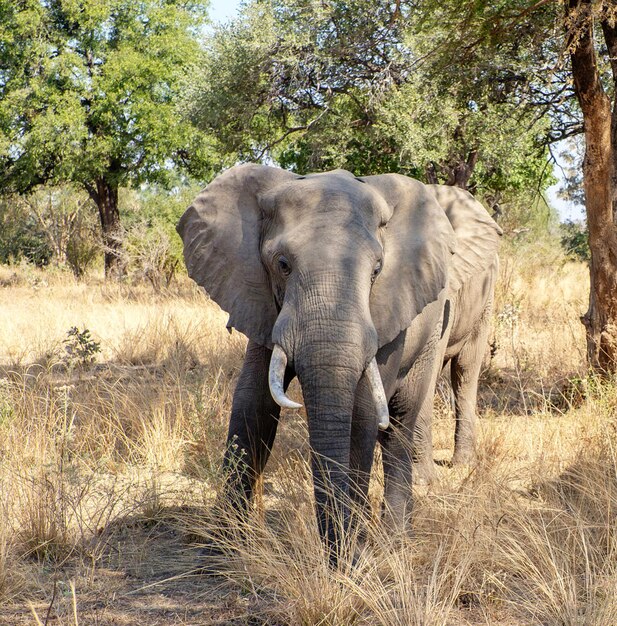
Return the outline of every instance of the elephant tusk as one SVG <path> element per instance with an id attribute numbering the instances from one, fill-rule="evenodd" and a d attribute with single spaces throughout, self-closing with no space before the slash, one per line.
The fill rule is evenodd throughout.
<path id="1" fill-rule="evenodd" d="M 302 405 L 293 401 L 286 396 L 284 389 L 284 376 L 287 363 L 287 357 L 281 346 L 275 343 L 271 358 L 269 370 L 269 386 L 272 397 L 278 405 L 284 408 L 288 408 L 297 409 L 302 407 Z"/>
<path id="2" fill-rule="evenodd" d="M 378 428 L 385 431 L 389 426 L 390 422 L 388 405 L 383 384 L 375 358 L 373 358 L 365 370 L 365 374 L 373 395 L 376 405 L 377 410 Z"/>

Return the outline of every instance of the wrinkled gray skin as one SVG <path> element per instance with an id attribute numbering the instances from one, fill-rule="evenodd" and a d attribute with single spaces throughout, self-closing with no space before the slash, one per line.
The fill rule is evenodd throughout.
<path id="1" fill-rule="evenodd" d="M 385 482 L 385 516 L 394 528 L 408 529 L 411 510 L 413 456 L 430 459 L 430 414 L 436 376 L 445 357 L 448 340 L 469 344 L 469 334 L 481 336 L 451 310 L 468 297 L 477 302 L 476 279 L 495 261 L 495 225 L 479 219 L 468 227 L 467 258 L 457 261 L 455 233 L 433 190 L 416 180 L 394 174 L 357 178 L 342 170 L 302 177 L 274 167 L 242 164 L 224 173 L 199 194 L 179 222 L 188 273 L 230 316 L 228 325 L 249 336 L 248 349 L 234 395 L 225 462 L 229 475 L 227 495 L 241 510 L 250 501 L 256 480 L 267 462 L 275 437 L 280 410 L 268 390 L 268 368 L 274 344 L 280 345 L 288 358 L 284 387 L 297 375 L 301 385 L 307 413 L 318 525 L 327 545 L 336 553 L 349 521 L 349 497 L 364 505 L 378 432 L 374 401 L 363 371 L 376 356 L 392 419 L 391 428 L 378 434 L 383 451 Z M 456 445 L 467 454 L 467 430 L 460 427 Z M 473 420 L 460 394 L 461 408 L 459 423 Z M 418 428 L 421 444 L 413 448 L 413 435 L 419 415 L 423 426 Z M 453 345 L 460 363 L 465 350 Z M 475 367 L 460 378 L 474 377 Z M 463 396 L 475 402 L 475 392 Z M 475 309 L 469 320 L 478 319 Z M 344 523 L 331 523 L 334 516 Z"/>

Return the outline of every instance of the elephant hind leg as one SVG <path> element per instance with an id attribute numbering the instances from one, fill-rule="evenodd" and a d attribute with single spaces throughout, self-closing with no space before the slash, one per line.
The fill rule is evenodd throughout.
<path id="1" fill-rule="evenodd" d="M 434 403 L 437 381 L 440 374 L 447 365 L 442 362 L 447 343 L 448 335 L 443 335 L 437 344 L 436 350 L 433 354 L 433 362 L 427 368 L 428 384 L 427 391 L 421 397 L 421 401 L 417 409 L 417 416 L 415 420 L 413 435 L 413 446 L 412 451 L 414 479 L 414 484 L 430 484 L 435 479 L 435 465 L 433 457 L 433 423 Z"/>

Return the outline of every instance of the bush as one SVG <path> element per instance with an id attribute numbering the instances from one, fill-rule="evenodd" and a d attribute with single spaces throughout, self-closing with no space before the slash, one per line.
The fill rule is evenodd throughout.
<path id="1" fill-rule="evenodd" d="M 7 264 L 25 260 L 39 267 L 47 266 L 52 259 L 53 253 L 47 241 L 45 234 L 38 224 L 36 218 L 28 213 L 25 207 L 17 197 L 8 197 L 0 201 L 0 263 Z"/>
<path id="2" fill-rule="evenodd" d="M 568 255 L 581 261 L 588 262 L 591 256 L 588 239 L 588 233 L 586 224 L 569 220 L 560 224 L 561 244 Z"/>
<path id="3" fill-rule="evenodd" d="M 62 266 L 68 265 L 77 277 L 82 276 L 94 260 L 100 250 L 97 218 L 91 201 L 84 192 L 70 185 L 60 186 L 40 186 L 27 195 L 6 197 L 0 203 L 0 262 L 5 263 L 20 261 L 24 259 L 39 267 L 46 266 L 53 260 L 55 264 Z"/>
<path id="4" fill-rule="evenodd" d="M 67 332 L 67 336 L 64 342 L 65 354 L 63 360 L 69 365 L 76 366 L 83 366 L 91 364 L 95 361 L 97 354 L 101 352 L 100 343 L 94 340 L 91 336 L 90 331 L 86 328 L 80 331 L 78 327 L 71 327 Z"/>
<path id="5" fill-rule="evenodd" d="M 82 278 L 95 261 L 101 250 L 101 246 L 97 234 L 91 229 L 81 228 L 72 235 L 67 244 L 66 251 L 66 261 L 76 278 Z"/>
<path id="6" fill-rule="evenodd" d="M 154 186 L 139 190 L 122 190 L 120 202 L 123 219 L 123 241 L 126 266 L 134 278 L 148 280 L 157 291 L 169 286 L 178 270 L 183 267 L 183 249 L 182 242 L 175 229 L 178 220 L 200 189 L 198 184 L 179 181 L 178 185 L 170 191 Z"/>
<path id="7" fill-rule="evenodd" d="M 142 222 L 134 225 L 125 232 L 124 243 L 129 269 L 135 277 L 148 280 L 156 291 L 169 287 L 179 265 L 180 261 L 168 234 L 163 226 L 159 224 L 150 224 Z"/>

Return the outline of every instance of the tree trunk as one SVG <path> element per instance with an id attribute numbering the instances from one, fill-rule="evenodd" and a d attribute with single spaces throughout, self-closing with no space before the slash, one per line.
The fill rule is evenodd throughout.
<path id="1" fill-rule="evenodd" d="M 569 0 L 566 9 L 566 24 L 569 29 L 568 36 L 575 90 L 583 114 L 586 148 L 583 169 L 585 199 L 591 255 L 590 272 L 591 284 L 588 312 L 581 318 L 586 328 L 588 361 L 590 366 L 604 374 L 617 372 L 617 187 L 616 183 L 617 165 L 616 143 L 617 114 L 602 86 L 594 44 L 591 0 Z M 603 23 L 603 30 L 610 56 L 617 50 L 615 29 Z M 613 79 L 617 84 L 617 62 L 612 61 Z"/>
<path id="2" fill-rule="evenodd" d="M 426 182 L 429 184 L 440 184 L 439 173 L 444 177 L 445 179 L 444 184 L 451 186 L 456 186 L 467 191 L 469 182 L 474 172 L 479 156 L 478 150 L 473 149 L 469 151 L 466 159 L 461 155 L 455 155 L 455 156 L 439 166 L 439 172 L 436 164 L 432 162 L 427 165 L 425 169 Z M 461 131 L 457 129 L 456 133 L 459 137 Z"/>
<path id="3" fill-rule="evenodd" d="M 104 249 L 105 267 L 105 279 L 120 279 L 125 273 L 125 266 L 122 256 L 122 239 L 118 206 L 118 188 L 116 184 L 112 184 L 102 177 L 95 181 L 95 186 L 85 185 L 99 211 Z"/>
<path id="4" fill-rule="evenodd" d="M 451 167 L 446 185 L 455 186 L 467 191 L 469 181 L 473 173 L 478 160 L 479 154 L 478 150 L 475 149 L 470 151 L 465 161 L 461 160 Z"/>

